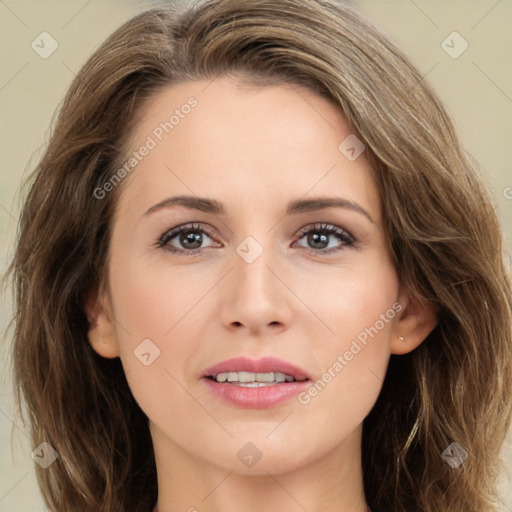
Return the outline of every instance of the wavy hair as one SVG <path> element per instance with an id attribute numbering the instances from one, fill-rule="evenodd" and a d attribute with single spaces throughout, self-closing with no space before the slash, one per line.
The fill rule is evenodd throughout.
<path id="1" fill-rule="evenodd" d="M 60 454 L 47 470 L 36 466 L 38 482 L 47 507 L 56 512 L 151 512 L 158 494 L 154 453 L 147 419 L 130 392 L 119 358 L 103 359 L 91 348 L 87 336 L 88 324 L 83 305 L 87 292 L 106 280 L 111 220 L 123 184 L 99 201 L 93 194 L 120 166 L 132 130 L 149 97 L 174 83 L 232 75 L 255 85 L 282 83 L 302 85 L 333 102 L 365 145 L 379 185 L 389 246 L 400 281 L 412 296 L 438 309 L 438 324 L 419 348 L 403 356 L 392 356 L 380 396 L 363 424 L 362 454 L 366 500 L 373 512 L 484 512 L 495 510 L 501 450 L 512 417 L 512 289 L 509 265 L 500 224 L 474 159 L 465 151 L 444 104 L 415 67 L 393 42 L 354 8 L 337 0 L 201 0 L 183 4 L 165 4 L 142 12 L 121 26 L 94 52 L 73 81 L 62 104 L 49 143 L 31 178 L 19 223 L 16 250 L 8 273 L 13 283 L 15 306 L 12 355 L 17 404 L 35 447 L 45 440 Z M 443 460 L 442 453 L 454 441 L 468 453 L 468 459 L 456 470 Z"/>

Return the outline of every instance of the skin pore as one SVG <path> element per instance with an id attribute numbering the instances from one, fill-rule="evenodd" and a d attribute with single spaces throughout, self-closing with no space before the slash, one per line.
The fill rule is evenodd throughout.
<path id="1" fill-rule="evenodd" d="M 352 132 L 333 103 L 296 85 L 242 86 L 234 78 L 222 77 L 212 81 L 198 81 L 169 86 L 154 95 L 146 105 L 132 141 L 132 151 L 147 143 L 149 135 L 156 143 L 119 186 L 123 187 L 114 219 L 108 266 L 109 292 L 91 295 L 86 306 L 90 322 L 89 340 L 94 349 L 105 358 L 120 357 L 134 397 L 149 419 L 156 459 L 159 489 L 157 512 L 220 512 L 276 510 L 287 512 L 366 512 L 360 455 L 362 423 L 378 398 L 391 353 L 402 354 L 414 350 L 435 326 L 435 314 L 410 299 L 401 287 L 385 241 L 379 194 L 364 152 L 352 162 L 337 147 Z M 275 407 L 250 409 L 229 404 L 212 394 L 201 374 L 212 365 L 240 355 L 253 359 L 272 355 L 304 369 L 315 383 L 331 367 L 330 382 L 305 404 L 295 396 Z M 325 197 L 341 198 L 359 207 L 342 206 L 285 213 L 290 202 Z M 224 213 L 191 209 L 165 200 L 179 194 L 222 202 Z M 378 332 L 337 372 L 332 369 L 361 333 L 377 324 Z M 192 97 L 198 102 L 159 140 L 157 127 Z M 149 351 L 160 350 L 159 355 L 147 366 L 133 353 L 145 339 Z M 262 457 L 250 468 L 238 454 L 243 447 Z M 173 227 L 187 225 L 188 234 L 164 237 Z M 259 245 L 262 251 L 251 263 L 244 259 L 240 246 L 254 255 Z"/>

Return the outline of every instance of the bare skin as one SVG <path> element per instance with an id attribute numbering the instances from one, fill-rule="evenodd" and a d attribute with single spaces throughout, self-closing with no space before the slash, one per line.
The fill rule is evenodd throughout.
<path id="1" fill-rule="evenodd" d="M 108 278 L 110 291 L 91 295 L 87 306 L 90 323 L 89 342 L 104 358 L 120 357 L 132 392 L 149 419 L 156 457 L 159 489 L 157 512 L 257 512 L 264 510 L 291 512 L 366 512 L 361 459 L 362 423 L 380 394 L 390 355 L 413 351 L 436 325 L 435 314 L 410 299 L 400 283 L 385 242 L 379 193 L 364 152 L 352 162 L 337 147 L 352 131 L 332 103 L 299 86 L 241 87 L 234 78 L 223 77 L 211 82 L 201 81 L 170 86 L 156 94 L 146 106 L 130 146 L 140 148 L 150 135 L 157 143 L 125 179 L 113 225 Z M 271 355 L 307 370 L 313 384 L 320 378 L 326 384 L 319 392 L 292 398 L 274 407 L 250 409 L 230 405 L 210 392 L 201 373 L 212 365 L 239 355 L 255 359 Z M 209 198 L 223 203 L 226 214 L 204 212 L 176 205 L 147 210 L 167 198 L 179 195 Z M 285 214 L 289 202 L 321 197 L 340 197 L 358 206 L 335 207 Z M 198 104 L 158 141 L 154 129 L 193 95 Z M 158 244 L 163 235 L 174 227 L 193 223 L 199 244 L 179 235 Z M 133 354 L 146 338 L 161 352 L 148 366 Z M 262 457 L 251 468 L 236 455 L 249 442 Z M 378 332 L 351 357 L 352 342 L 372 325 Z M 250 251 L 263 250 L 250 264 L 237 250 L 241 245 Z M 314 228 L 318 224 L 339 228 L 343 237 Z M 242 245 L 249 235 L 258 245 Z M 299 232 L 312 229 L 310 236 Z"/>

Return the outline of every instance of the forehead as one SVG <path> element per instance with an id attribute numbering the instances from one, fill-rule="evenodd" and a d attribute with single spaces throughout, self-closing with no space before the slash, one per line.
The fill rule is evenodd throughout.
<path id="1" fill-rule="evenodd" d="M 127 159 L 131 156 L 137 160 L 126 181 L 125 203 L 156 200 L 165 193 L 182 193 L 224 198 L 247 208 L 267 208 L 278 202 L 285 202 L 288 195 L 293 199 L 309 194 L 318 195 L 338 193 L 352 199 L 364 202 L 375 218 L 379 218 L 379 198 L 373 180 L 373 174 L 364 151 L 354 161 L 346 157 L 344 140 L 352 141 L 355 135 L 333 102 L 297 85 L 283 84 L 262 87 L 243 84 L 231 78 L 223 77 L 210 81 L 199 81 L 176 84 L 160 90 L 144 105 L 128 149 Z"/>

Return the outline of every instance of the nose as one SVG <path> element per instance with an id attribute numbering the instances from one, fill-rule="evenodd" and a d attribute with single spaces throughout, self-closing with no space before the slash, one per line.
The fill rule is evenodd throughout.
<path id="1" fill-rule="evenodd" d="M 269 249 L 265 249 L 254 261 L 246 260 L 235 251 L 232 260 L 233 267 L 222 286 L 222 299 L 221 321 L 229 330 L 246 330 L 252 334 L 276 333 L 286 330 L 290 324 L 292 316 L 292 310 L 290 302 L 293 298 L 293 294 L 287 286 L 286 272 L 283 265 L 279 265 Z"/>

